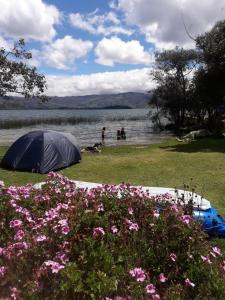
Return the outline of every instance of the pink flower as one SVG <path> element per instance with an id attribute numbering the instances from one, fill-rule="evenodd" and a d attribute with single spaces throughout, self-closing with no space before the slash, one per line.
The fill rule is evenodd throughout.
<path id="1" fill-rule="evenodd" d="M 49 221 L 50 221 L 58 217 L 59 216 L 58 213 L 57 209 L 51 208 L 51 209 L 45 212 L 46 220 Z"/>
<path id="2" fill-rule="evenodd" d="M 102 236 L 105 235 L 105 232 L 103 228 L 101 227 L 97 227 L 93 229 L 93 236 L 96 237 Z"/>
<path id="3" fill-rule="evenodd" d="M 72 193 L 68 192 L 66 192 L 65 196 L 68 198 L 72 197 L 74 195 Z"/>
<path id="4" fill-rule="evenodd" d="M 217 247 L 213 247 L 212 249 L 214 253 L 218 256 L 222 256 L 221 250 Z"/>
<path id="5" fill-rule="evenodd" d="M 13 208 L 16 208 L 17 206 L 16 201 L 14 200 L 10 200 L 10 203 Z"/>
<path id="6" fill-rule="evenodd" d="M 1 266 L 0 269 L 0 278 L 5 276 L 6 272 L 7 272 L 7 268 L 3 266 Z"/>
<path id="7" fill-rule="evenodd" d="M 46 266 L 50 266 L 52 273 L 57 273 L 66 266 L 62 265 L 60 265 L 60 264 L 54 261 L 49 260 L 49 261 L 44 262 L 44 263 Z"/>
<path id="8" fill-rule="evenodd" d="M 133 223 L 131 220 L 127 219 L 126 221 L 128 225 L 129 230 L 133 230 L 138 231 L 139 229 L 139 225 L 137 223 Z"/>
<path id="9" fill-rule="evenodd" d="M 188 286 L 195 287 L 195 284 L 192 282 L 187 278 L 185 281 L 185 284 Z"/>
<path id="10" fill-rule="evenodd" d="M 62 191 L 58 188 L 55 188 L 55 190 L 56 194 L 60 194 L 61 192 Z"/>
<path id="11" fill-rule="evenodd" d="M 205 262 L 209 264 L 212 264 L 212 262 L 209 257 L 210 256 L 206 256 L 206 257 L 201 255 L 201 257 L 204 263 Z"/>
<path id="12" fill-rule="evenodd" d="M 154 294 L 156 295 L 152 295 L 152 300 L 160 300 L 160 295 L 158 294 Z"/>
<path id="13" fill-rule="evenodd" d="M 14 240 L 16 241 L 20 241 L 24 238 L 25 234 L 23 230 L 18 230 L 16 233 L 15 237 L 14 235 Z"/>
<path id="14" fill-rule="evenodd" d="M 211 255 L 215 258 L 216 258 L 216 254 L 214 252 L 210 252 Z"/>
<path id="15" fill-rule="evenodd" d="M 159 215 L 159 211 L 155 210 L 153 211 L 153 215 L 155 218 L 159 218 L 160 214 Z"/>
<path id="16" fill-rule="evenodd" d="M 178 208 L 176 204 L 172 204 L 174 205 L 171 205 L 170 209 L 175 212 L 178 212 Z"/>
<path id="17" fill-rule="evenodd" d="M 36 237 L 36 241 L 39 242 L 41 242 L 47 240 L 47 237 L 44 235 L 40 235 Z"/>
<path id="18" fill-rule="evenodd" d="M 161 273 L 159 276 L 159 278 L 160 282 L 164 283 L 165 282 L 169 279 L 163 275 L 165 274 Z"/>
<path id="19" fill-rule="evenodd" d="M 129 230 L 133 230 L 138 231 L 139 229 L 139 225 L 137 223 L 133 223 L 129 226 Z"/>
<path id="20" fill-rule="evenodd" d="M 68 210 L 69 207 L 68 204 L 62 203 L 61 206 L 62 209 L 67 210 Z"/>
<path id="21" fill-rule="evenodd" d="M 62 252 L 57 252 L 56 257 L 62 264 L 66 264 L 69 260 L 69 259 L 64 252 L 60 251 Z"/>
<path id="22" fill-rule="evenodd" d="M 99 212 L 104 211 L 104 207 L 102 203 L 99 205 L 98 204 L 97 211 Z"/>
<path id="23" fill-rule="evenodd" d="M 51 266 L 52 273 L 57 273 L 66 266 L 62 265 L 61 265 L 57 263 L 55 263 L 55 264 Z"/>
<path id="24" fill-rule="evenodd" d="M 62 219 L 58 221 L 58 224 L 62 226 L 67 226 L 68 225 L 67 220 L 68 219 Z"/>
<path id="25" fill-rule="evenodd" d="M 15 287 L 11 287 L 10 290 L 10 295 L 13 300 L 17 300 L 19 295 L 18 289 Z"/>
<path id="26" fill-rule="evenodd" d="M 95 193 L 91 190 L 89 191 L 88 191 L 86 195 L 87 195 L 88 199 L 89 197 L 90 199 L 95 197 Z"/>
<path id="27" fill-rule="evenodd" d="M 181 218 L 181 220 L 184 224 L 189 225 L 192 219 L 193 218 L 189 215 L 183 215 Z"/>
<path id="28" fill-rule="evenodd" d="M 156 291 L 155 286 L 153 284 L 149 284 L 146 286 L 146 290 L 147 294 L 154 294 Z"/>
<path id="29" fill-rule="evenodd" d="M 25 242 L 18 242 L 14 244 L 15 249 L 28 249 L 28 244 Z"/>
<path id="30" fill-rule="evenodd" d="M 118 232 L 118 228 L 114 225 L 112 227 L 111 225 L 111 230 L 113 233 L 117 233 Z"/>
<path id="31" fill-rule="evenodd" d="M 10 224 L 10 228 L 12 228 L 16 229 L 22 226 L 22 221 L 20 220 L 12 220 L 11 222 L 10 220 L 9 226 Z"/>
<path id="32" fill-rule="evenodd" d="M 61 232 L 63 235 L 67 235 L 68 234 L 70 230 L 68 226 L 64 226 L 61 228 Z"/>
<path id="33" fill-rule="evenodd" d="M 16 194 L 18 194 L 18 190 L 17 187 L 13 186 L 10 186 L 7 190 L 7 194 L 8 194 L 13 198 L 17 200 L 21 198 Z"/>
<path id="34" fill-rule="evenodd" d="M 177 257 L 175 253 L 171 253 L 170 255 L 170 259 L 174 262 L 176 261 Z"/>
<path id="35" fill-rule="evenodd" d="M 135 269 L 131 269 L 129 272 L 129 274 L 139 282 L 143 282 L 145 279 L 146 278 L 145 271 L 140 268 L 133 268 Z"/>
<path id="36" fill-rule="evenodd" d="M 116 187 L 115 186 L 111 186 L 111 193 L 116 193 L 117 191 Z"/>
<path id="37" fill-rule="evenodd" d="M 47 261 L 46 261 L 43 263 L 47 266 L 50 266 L 56 262 L 49 260 Z"/>
<path id="38" fill-rule="evenodd" d="M 129 207 L 128 209 L 128 213 L 131 215 L 133 215 L 133 211 L 134 213 L 133 208 Z"/>

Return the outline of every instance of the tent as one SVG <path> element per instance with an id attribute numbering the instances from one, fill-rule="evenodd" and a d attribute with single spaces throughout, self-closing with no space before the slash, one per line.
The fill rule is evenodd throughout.
<path id="1" fill-rule="evenodd" d="M 80 148 L 76 139 L 73 135 L 61 133 L 55 131 L 40 130 L 36 131 L 32 131 L 24 135 L 14 142 L 8 150 L 3 158 L 2 162 L 2 166 L 10 169 L 28 171 L 42 173 L 42 174 L 47 173 L 51 171 L 60 169 L 68 166 L 81 160 Z"/>

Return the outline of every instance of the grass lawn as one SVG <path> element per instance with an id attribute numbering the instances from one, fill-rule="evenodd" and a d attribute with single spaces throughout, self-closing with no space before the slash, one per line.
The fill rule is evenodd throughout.
<path id="1" fill-rule="evenodd" d="M 110 183 L 117 184 L 115 183 L 126 182 L 136 185 L 172 187 L 182 188 L 186 183 L 190 188 L 195 188 L 196 192 L 201 194 L 212 202 L 214 206 L 218 208 L 223 216 L 225 216 L 225 139 L 204 139 L 190 143 L 180 143 L 174 140 L 169 140 L 159 144 L 143 146 L 128 146 L 106 147 L 99 153 L 85 153 L 82 158 L 82 162 L 61 171 L 63 174 L 71 179 L 77 180 Z M 0 179 L 4 181 L 7 185 L 19 185 L 27 183 L 35 183 L 43 180 L 46 175 L 35 174 L 24 172 L 10 171 L 0 168 Z M 3 156 L 7 148 L 5 147 L 0 147 L 0 156 Z"/>

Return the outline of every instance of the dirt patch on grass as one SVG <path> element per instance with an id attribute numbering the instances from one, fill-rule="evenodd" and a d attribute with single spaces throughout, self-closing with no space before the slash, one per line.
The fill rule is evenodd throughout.
<path id="1" fill-rule="evenodd" d="M 137 146 L 132 148 L 136 149 L 146 149 L 148 147 L 146 146 Z"/>

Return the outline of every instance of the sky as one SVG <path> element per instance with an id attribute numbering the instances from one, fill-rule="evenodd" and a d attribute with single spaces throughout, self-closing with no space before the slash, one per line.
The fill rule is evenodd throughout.
<path id="1" fill-rule="evenodd" d="M 186 34 L 185 26 L 191 36 L 195 37 L 211 29 L 217 21 L 225 19 L 225 0 L 99 0 L 0 0 L 0 46 L 8 49 L 20 38 L 24 38 L 26 43 L 26 49 L 31 51 L 33 57 L 28 64 L 37 67 L 38 72 L 45 75 L 49 87 L 45 94 L 61 96 L 116 93 L 127 92 L 145 92 L 155 87 L 154 83 L 150 77 L 149 73 L 154 64 L 154 52 L 166 49 L 172 49 L 176 46 L 183 47 L 187 49 L 194 47 L 193 41 Z"/>

